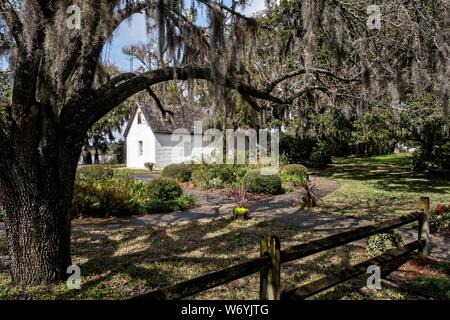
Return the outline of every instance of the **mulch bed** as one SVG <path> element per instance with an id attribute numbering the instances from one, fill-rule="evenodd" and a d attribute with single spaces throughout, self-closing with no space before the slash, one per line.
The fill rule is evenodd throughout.
<path id="1" fill-rule="evenodd" d="M 430 268 L 430 264 L 434 262 L 439 262 L 436 259 L 429 257 L 425 258 L 418 258 L 408 261 L 404 264 L 398 269 L 399 275 L 403 280 L 409 280 L 417 277 L 438 276 L 446 276 L 446 273 L 442 271 Z"/>

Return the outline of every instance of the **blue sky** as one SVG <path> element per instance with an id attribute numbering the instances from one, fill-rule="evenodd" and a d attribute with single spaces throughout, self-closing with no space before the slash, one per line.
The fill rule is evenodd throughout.
<path id="1" fill-rule="evenodd" d="M 125 56 L 122 51 L 122 48 L 142 42 L 146 42 L 147 38 L 145 27 L 145 19 L 143 14 L 135 14 L 129 22 L 124 22 L 115 33 L 112 42 L 105 49 L 102 56 L 105 59 L 115 64 L 123 71 L 130 71 L 131 65 L 129 57 Z M 244 14 L 250 16 L 256 12 L 263 10 L 265 7 L 265 0 L 253 0 L 253 2 L 245 8 Z"/>

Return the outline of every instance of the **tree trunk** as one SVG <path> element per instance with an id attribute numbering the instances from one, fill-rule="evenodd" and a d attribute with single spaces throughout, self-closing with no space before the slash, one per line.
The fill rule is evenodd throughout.
<path id="1" fill-rule="evenodd" d="M 83 155 L 83 164 L 86 165 L 91 165 L 93 164 L 92 159 L 92 154 L 89 148 L 88 147 L 84 147 L 83 150 L 84 150 Z"/>
<path id="2" fill-rule="evenodd" d="M 5 162 L 5 168 L 0 168 L 0 206 L 5 210 L 5 224 L 10 262 L 10 271 L 13 283 L 29 286 L 62 280 L 67 278 L 66 271 L 71 264 L 70 245 L 71 223 L 70 211 L 73 193 L 73 187 L 81 146 L 82 138 L 76 139 L 80 144 L 74 143 L 74 138 L 64 138 L 64 132 L 50 131 L 40 137 L 39 147 L 34 147 L 36 142 L 31 136 L 13 139 L 11 148 L 5 148 L 5 152 L 0 154 L 0 161 Z"/>
<path id="3" fill-rule="evenodd" d="M 67 268 L 71 264 L 70 247 L 70 217 L 67 206 L 68 196 L 58 192 L 54 194 L 40 195 L 39 199 L 29 198 L 29 195 L 18 195 L 18 202 L 14 205 L 3 205 L 6 212 L 6 229 L 10 259 L 10 271 L 13 283 L 31 285 L 50 282 L 64 279 Z"/>
<path id="4" fill-rule="evenodd" d="M 96 164 L 100 164 L 99 153 L 99 151 L 96 147 L 94 157 L 94 163 Z"/>

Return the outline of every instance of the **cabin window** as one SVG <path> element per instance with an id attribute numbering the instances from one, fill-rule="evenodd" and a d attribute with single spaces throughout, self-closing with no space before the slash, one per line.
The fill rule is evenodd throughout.
<path id="1" fill-rule="evenodd" d="M 143 156 L 143 141 L 138 141 L 138 156 L 141 157 Z"/>
<path id="2" fill-rule="evenodd" d="M 137 122 L 138 124 L 142 124 L 142 113 L 139 112 L 137 116 Z"/>

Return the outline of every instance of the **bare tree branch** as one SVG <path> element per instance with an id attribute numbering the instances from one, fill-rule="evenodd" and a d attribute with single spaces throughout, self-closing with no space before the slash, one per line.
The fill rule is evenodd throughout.
<path id="1" fill-rule="evenodd" d="M 172 117 L 174 114 L 172 111 L 168 110 L 165 109 L 161 101 L 155 93 L 149 86 L 146 90 L 155 102 L 158 108 L 161 112 L 164 117 L 168 114 Z"/>
<path id="2" fill-rule="evenodd" d="M 130 17 L 134 14 L 141 12 L 146 9 L 150 9 L 149 4 L 145 2 L 136 2 L 130 4 L 123 9 L 119 10 L 114 14 L 113 23 L 113 31 L 124 21 Z M 156 7 L 156 4 L 152 6 L 152 7 Z"/>
<path id="3" fill-rule="evenodd" d="M 278 84 L 291 78 L 301 75 L 309 73 L 316 74 L 322 74 L 343 82 L 356 82 L 361 80 L 357 79 L 361 76 L 359 75 L 358 75 L 351 79 L 344 78 L 337 75 L 331 71 L 322 69 L 300 69 L 284 75 L 276 79 L 269 84 L 266 89 L 268 93 L 272 92 Z"/>

